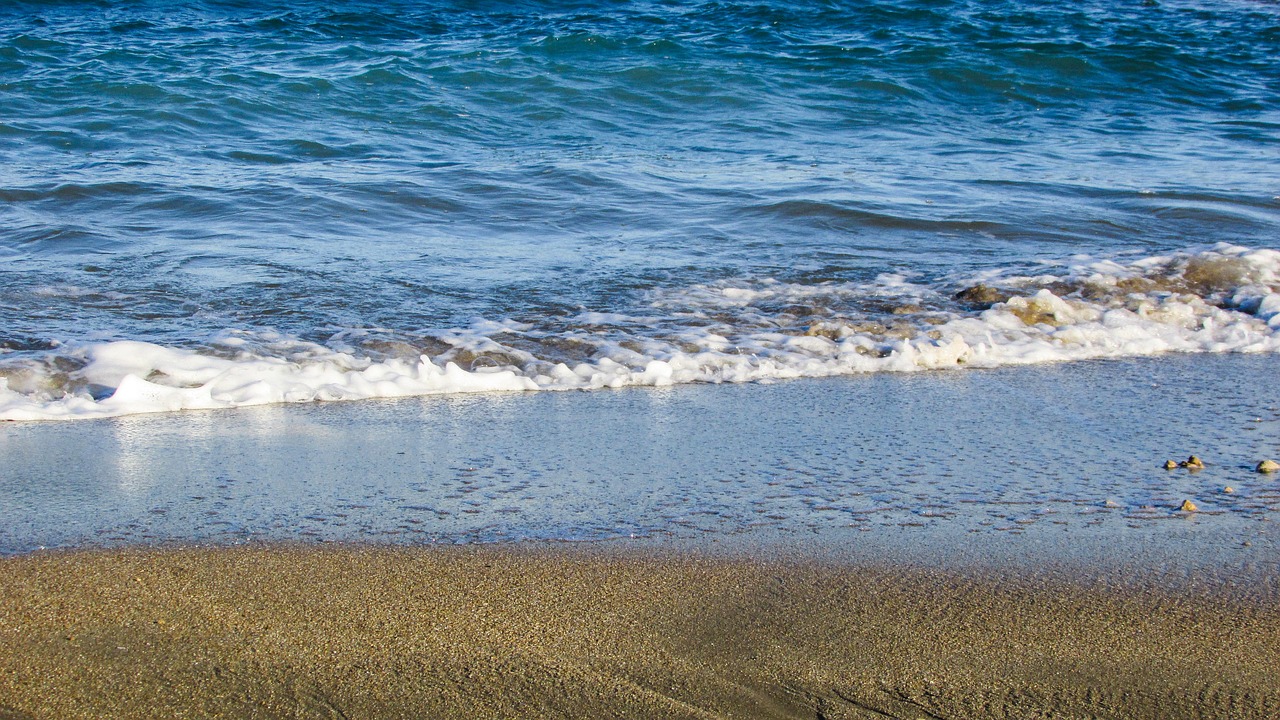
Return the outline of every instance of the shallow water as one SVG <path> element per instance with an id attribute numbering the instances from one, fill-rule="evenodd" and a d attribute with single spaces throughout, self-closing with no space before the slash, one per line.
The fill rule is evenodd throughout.
<path id="1" fill-rule="evenodd" d="M 7 465 L 0 489 L 6 520 L 0 528 L 0 552 L 22 552 L 42 547 L 193 542 L 318 541 L 420 543 L 535 540 L 618 540 L 711 543 L 799 544 L 812 552 L 825 546 L 880 557 L 906 554 L 922 561 L 1001 554 L 1033 563 L 1084 557 L 1157 558 L 1181 569 L 1224 565 L 1276 571 L 1280 480 L 1252 472 L 1261 457 L 1280 457 L 1280 404 L 1254 389 L 1275 376 L 1271 356 L 1200 356 L 983 371 L 869 375 L 850 379 L 597 393 L 501 394 L 134 416 L 69 424 L 6 424 L 0 442 Z M 1196 453 L 1206 460 L 1204 471 L 1163 470 L 1161 463 Z M 1184 498 L 1194 500 L 1198 513 L 1177 511 Z"/>

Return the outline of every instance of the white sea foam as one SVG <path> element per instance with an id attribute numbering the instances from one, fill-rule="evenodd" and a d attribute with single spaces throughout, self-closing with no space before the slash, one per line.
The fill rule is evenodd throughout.
<path id="1" fill-rule="evenodd" d="M 589 313 L 547 324 L 487 321 L 437 334 L 432 339 L 444 352 L 382 359 L 340 341 L 331 347 L 286 337 L 227 332 L 200 349 L 169 348 L 143 342 L 122 341 L 59 347 L 57 359 L 27 359 L 0 367 L 0 418 L 11 420 L 91 418 L 139 413 L 283 403 L 472 392 L 593 389 L 702 382 L 737 382 L 965 367 L 989 367 L 1169 353 L 1280 352 L 1280 252 L 1221 245 L 1212 248 L 1154 257 L 1095 259 L 1079 258 L 1029 274 L 1008 269 L 926 285 L 900 275 L 883 275 L 870 283 L 787 284 L 767 279 L 654 291 L 644 318 L 617 313 Z M 980 282 L 1004 298 L 983 309 L 955 300 L 956 290 Z"/>
<path id="2" fill-rule="evenodd" d="M 88 362 L 78 373 L 90 384 L 114 389 L 110 395 L 98 401 L 87 393 L 71 393 L 59 398 L 42 397 L 42 393 L 23 394 L 10 389 L 8 379 L 0 379 L 0 418 L 16 420 L 100 417 L 191 409 L 212 409 L 275 403 L 413 396 L 442 393 L 529 390 L 537 387 L 532 381 L 509 370 L 466 372 L 451 362 L 440 367 L 424 357 L 415 362 L 396 359 L 374 363 L 317 347 L 312 360 L 300 362 L 270 357 L 243 356 L 231 359 L 134 341 L 121 341 L 90 346 L 84 351 Z"/>

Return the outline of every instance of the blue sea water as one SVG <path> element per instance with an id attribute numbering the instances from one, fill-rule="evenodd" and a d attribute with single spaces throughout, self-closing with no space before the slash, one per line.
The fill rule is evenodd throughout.
<path id="1" fill-rule="evenodd" d="M 1256 1 L 1038 2 L 947 0 L 888 2 L 154 2 L 9 2 L 0 7 L 0 380 L 4 416 L 18 419 L 445 391 L 763 379 L 963 364 L 990 365 L 1181 351 L 1276 351 L 1280 340 L 1280 5 Z M 963 295 L 977 283 L 999 295 Z M 460 374 L 426 377 L 453 362 Z"/>

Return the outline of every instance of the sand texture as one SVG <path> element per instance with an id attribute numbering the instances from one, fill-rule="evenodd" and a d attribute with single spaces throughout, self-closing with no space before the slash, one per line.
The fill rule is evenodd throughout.
<path id="1" fill-rule="evenodd" d="M 1280 614 L 1268 592 L 1256 596 L 1026 577 L 995 579 L 972 572 L 647 554 L 527 546 L 444 549 L 295 547 L 57 552 L 0 559 L 0 718 L 544 718 L 1280 718 Z"/>

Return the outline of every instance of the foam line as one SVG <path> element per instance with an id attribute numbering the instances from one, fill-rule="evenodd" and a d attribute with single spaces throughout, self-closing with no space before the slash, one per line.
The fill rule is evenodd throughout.
<path id="1" fill-rule="evenodd" d="M 480 392 L 591 389 L 695 383 L 750 382 L 857 374 L 1019 365 L 1177 353 L 1280 352 L 1280 251 L 1219 245 L 1167 255 L 1135 258 L 1075 259 L 1056 265 L 1041 265 L 1034 274 L 1012 268 L 930 284 L 914 284 L 901 275 L 885 275 L 870 283 L 787 284 L 767 279 L 655 291 L 644 317 L 598 312 L 545 323 L 481 322 L 470 328 L 453 328 L 433 339 L 451 349 L 431 356 L 393 357 L 276 337 L 249 343 L 247 333 L 231 333 L 201 348 L 166 347 L 136 340 L 64 345 L 45 356 L 0 363 L 0 420 L 70 419 L 269 404 Z M 576 348 L 576 357 L 554 359 L 540 348 Z"/>

